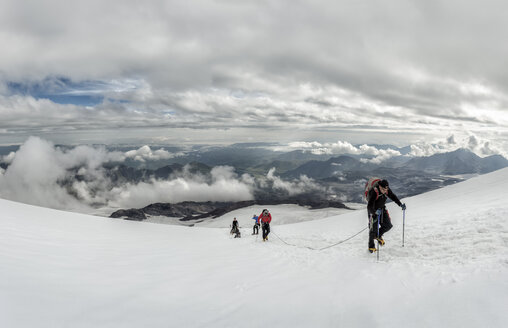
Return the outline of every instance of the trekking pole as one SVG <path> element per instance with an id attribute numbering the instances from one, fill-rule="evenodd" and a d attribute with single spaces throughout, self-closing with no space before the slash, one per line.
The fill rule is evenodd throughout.
<path id="1" fill-rule="evenodd" d="M 382 215 L 383 212 L 382 212 L 378 215 L 377 220 L 377 238 L 379 238 L 380 223 L 380 219 Z M 380 249 L 379 240 L 377 240 L 377 249 L 376 254 L 377 252 L 377 261 L 379 261 L 379 255 Z"/>
<path id="2" fill-rule="evenodd" d="M 404 247 L 404 243 L 405 231 L 405 208 L 403 211 L 403 227 L 402 242 L 402 247 Z"/>

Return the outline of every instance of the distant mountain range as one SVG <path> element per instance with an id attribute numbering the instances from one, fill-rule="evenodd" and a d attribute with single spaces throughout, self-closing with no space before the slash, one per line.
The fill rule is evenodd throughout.
<path id="1" fill-rule="evenodd" d="M 400 170 L 417 171 L 433 174 L 444 175 L 479 174 L 488 173 L 508 166 L 508 160 L 499 155 L 495 155 L 483 158 L 476 155 L 468 150 L 460 149 L 455 151 L 446 153 L 433 155 L 428 157 L 422 157 L 399 159 L 399 161 L 393 160 L 379 164 L 379 165 L 363 162 L 346 155 L 331 158 L 325 161 L 310 161 L 294 169 L 286 171 L 283 175 L 284 177 L 293 178 L 297 177 L 303 174 L 312 178 L 319 179 L 336 176 L 349 171 L 372 171 L 382 167 Z"/>
<path id="2" fill-rule="evenodd" d="M 459 149 L 452 152 L 434 155 L 427 157 L 420 157 L 414 158 L 407 162 L 403 168 L 438 174 L 452 175 L 467 174 L 482 174 L 491 172 L 508 166 L 508 160 L 499 155 L 495 155 L 483 158 L 465 149 Z"/>
<path id="3" fill-rule="evenodd" d="M 266 204 L 271 202 L 275 204 L 287 203 L 304 204 L 308 206 L 323 206 L 328 203 L 338 206 L 344 202 L 363 202 L 362 195 L 363 186 L 369 177 L 376 176 L 388 179 L 393 190 L 401 198 L 411 196 L 464 180 L 460 175 L 488 173 L 508 166 L 508 159 L 498 155 L 481 158 L 468 150 L 462 149 L 426 157 L 407 157 L 410 147 L 398 148 L 388 145 L 374 145 L 378 149 L 394 149 L 403 154 L 377 164 L 372 161 L 372 156 L 362 155 L 344 155 L 316 154 L 301 150 L 287 152 L 271 150 L 266 144 L 236 144 L 228 147 L 197 147 L 193 149 L 171 148 L 172 152 L 182 152 L 179 156 L 162 160 L 147 160 L 143 162 L 128 159 L 123 162 L 103 164 L 105 178 L 109 179 L 114 188 L 128 183 L 135 184 L 142 182 L 149 182 L 153 179 L 162 180 L 199 175 L 202 181 L 212 181 L 211 172 L 214 167 L 221 165 L 233 166 L 238 175 L 246 173 L 255 178 L 256 182 L 254 193 L 254 202 Z M 274 180 L 269 180 L 266 174 L 275 167 L 274 176 L 289 184 L 300 184 L 302 175 L 312 179 L 312 186 L 305 186 L 295 194 L 289 190 L 275 186 Z M 58 182 L 71 190 L 72 183 L 87 179 L 85 175 L 80 175 L 80 168 L 76 167 L 66 179 Z M 17 150 L 16 146 L 0 147 L 0 154 L 6 154 Z M 133 150 L 132 147 L 117 148 L 109 147 L 108 150 L 123 151 Z M 0 163 L 2 169 L 8 169 L 8 163 Z M 181 217 L 196 216 L 197 211 Z M 225 206 L 213 205 L 219 209 Z M 213 209 L 202 213 L 209 214 Z"/>
<path id="4" fill-rule="evenodd" d="M 364 164 L 358 160 L 346 155 L 342 155 L 342 156 L 331 158 L 325 161 L 320 161 L 312 160 L 292 170 L 286 171 L 282 176 L 286 178 L 297 178 L 302 175 L 306 175 L 308 177 L 316 179 L 320 179 L 337 176 L 349 171 L 365 171 L 372 168 L 368 165 Z"/>
<path id="5" fill-rule="evenodd" d="M 135 168 L 122 164 L 108 164 L 103 166 L 106 170 L 106 175 L 112 182 L 117 184 L 126 183 L 138 183 L 142 181 L 147 181 L 154 178 L 157 179 L 167 179 L 176 174 L 182 174 L 186 169 L 188 173 L 195 175 L 199 173 L 205 175 L 209 174 L 211 172 L 212 168 L 204 164 L 196 162 L 192 162 L 185 165 L 181 164 L 171 164 L 155 169 L 139 168 Z"/>
<path id="6" fill-rule="evenodd" d="M 222 216 L 227 213 L 241 208 L 256 205 L 264 206 L 282 204 L 296 204 L 302 206 L 307 206 L 313 209 L 327 208 L 331 207 L 348 209 L 344 204 L 338 201 L 314 200 L 312 198 L 298 197 L 291 197 L 286 199 L 272 200 L 245 201 L 235 202 L 183 202 L 175 204 L 165 203 L 155 203 L 139 209 L 125 209 L 117 210 L 109 216 L 112 218 L 119 218 L 136 221 L 144 221 L 150 216 L 157 216 L 178 217 L 182 221 L 192 221 L 209 218 L 216 218 Z"/>
<path id="7" fill-rule="evenodd" d="M 290 158 L 296 156 L 297 162 L 280 160 L 283 156 L 275 156 L 273 161 L 266 161 L 260 164 L 260 160 L 252 160 L 252 166 L 245 165 L 245 161 L 235 169 L 238 174 L 247 173 L 255 177 L 263 179 L 272 168 L 276 169 L 275 174 L 286 181 L 297 181 L 302 175 L 312 179 L 323 191 L 318 192 L 310 190 L 305 196 L 314 200 L 332 199 L 347 202 L 362 202 L 362 195 L 361 191 L 364 183 L 370 176 L 378 176 L 387 178 L 400 197 L 410 196 L 445 186 L 463 180 L 459 177 L 452 177 L 468 174 L 482 174 L 494 171 L 508 166 L 508 160 L 498 155 L 482 158 L 467 150 L 461 149 L 455 151 L 426 157 L 411 158 L 407 156 L 400 156 L 379 164 L 370 163 L 364 160 L 345 155 L 318 160 L 314 159 L 298 164 L 307 154 L 302 153 L 290 152 Z M 109 164 L 105 166 L 107 175 L 113 183 L 119 185 L 123 183 L 137 183 L 154 179 L 168 179 L 183 175 L 185 171 L 191 174 L 199 174 L 203 177 L 209 177 L 213 166 L 194 161 L 186 164 L 175 163 L 163 166 L 156 169 L 135 168 L 122 164 Z M 284 190 L 274 189 L 268 184 L 258 188 L 255 192 L 255 199 L 259 201 L 276 200 L 280 202 L 291 196 Z M 214 156 L 203 156 L 208 159 L 216 156 L 218 161 L 218 152 Z M 251 154 L 258 158 L 260 154 Z M 225 158 L 218 162 L 225 163 Z"/>
<path id="8" fill-rule="evenodd" d="M 276 160 L 236 170 L 257 176 L 264 176 L 270 169 L 275 168 L 281 178 L 289 182 L 296 181 L 302 176 L 312 178 L 315 184 L 319 186 L 321 190 L 307 190 L 294 197 L 283 190 L 273 188 L 269 184 L 255 190 L 255 201 L 241 202 L 204 204 L 212 208 L 203 209 L 203 203 L 187 202 L 178 204 L 152 205 L 142 209 L 121 210 L 114 213 L 113 217 L 125 217 L 142 221 L 146 215 L 155 214 L 150 208 L 166 209 L 158 211 L 158 215 L 174 215 L 185 220 L 192 220 L 205 217 L 212 217 L 218 213 L 222 215 L 228 211 L 255 204 L 279 204 L 290 203 L 318 207 L 327 206 L 342 207 L 344 202 L 363 202 L 362 193 L 364 183 L 371 176 L 383 177 L 389 180 L 391 188 L 401 198 L 415 195 L 461 181 L 460 175 L 488 173 L 508 166 L 508 160 L 501 156 L 493 156 L 482 158 L 467 150 L 461 149 L 455 151 L 421 158 L 410 158 L 406 156 L 380 164 L 375 164 L 344 155 L 323 160 L 310 160 L 300 165 L 290 161 Z M 183 165 L 173 164 L 154 170 L 135 170 L 124 168 L 114 171 L 117 175 L 138 173 L 138 178 L 154 177 L 164 179 L 183 170 Z M 188 170 L 205 176 L 210 173 L 212 167 L 198 162 L 189 163 Z M 289 158 L 294 157 L 300 160 L 306 156 L 302 153 L 291 152 Z"/>

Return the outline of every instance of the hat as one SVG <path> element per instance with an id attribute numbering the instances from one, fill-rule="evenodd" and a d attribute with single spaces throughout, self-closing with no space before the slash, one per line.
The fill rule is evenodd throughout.
<path id="1" fill-rule="evenodd" d="M 388 181 L 385 179 L 381 180 L 378 184 L 380 184 L 378 185 L 384 188 L 387 188 L 389 185 Z"/>

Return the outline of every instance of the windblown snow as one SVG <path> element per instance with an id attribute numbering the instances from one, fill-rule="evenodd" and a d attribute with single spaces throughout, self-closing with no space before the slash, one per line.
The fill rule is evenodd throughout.
<path id="1" fill-rule="evenodd" d="M 315 215 L 316 220 L 301 222 L 302 213 L 290 207 L 270 207 L 273 218 L 272 232 L 268 242 L 262 242 L 260 237 L 251 235 L 252 214 L 261 212 L 261 207 L 230 213 L 205 226 L 188 227 L 109 219 L 36 207 L 0 199 L 0 327 L 391 327 L 506 327 L 508 316 L 508 205 L 506 199 L 508 169 L 504 169 L 431 192 L 402 200 L 407 206 L 405 221 L 405 246 L 402 247 L 403 212 L 393 202 L 387 205 L 395 227 L 385 235 L 386 245 L 381 248 L 378 262 L 375 254 L 367 253 L 367 215 L 364 209 L 326 217 L 322 211 L 307 211 L 305 215 Z M 232 239 L 228 226 L 236 215 L 242 228 L 242 238 Z"/>

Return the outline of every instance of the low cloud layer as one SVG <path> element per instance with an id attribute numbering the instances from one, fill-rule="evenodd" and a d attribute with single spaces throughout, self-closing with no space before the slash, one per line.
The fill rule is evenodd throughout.
<path id="1" fill-rule="evenodd" d="M 371 157 L 371 159 L 361 159 L 362 161 L 374 163 L 378 164 L 392 157 L 402 155 L 399 151 L 392 149 L 379 149 L 373 146 L 365 145 L 355 146 L 348 142 L 343 141 L 339 141 L 335 143 L 305 142 L 294 142 L 289 144 L 289 148 L 305 150 L 317 155 L 327 154 L 328 155 L 340 155 L 344 154 L 359 155 L 366 155 Z"/>
<path id="2" fill-rule="evenodd" d="M 80 158 L 72 157 L 57 149 L 51 144 L 38 138 L 30 138 L 25 144 L 20 147 L 7 170 L 0 177 L 0 195 L 5 198 L 32 204 L 57 208 L 72 209 L 77 208 L 81 209 L 84 206 L 78 200 L 70 196 L 65 189 L 60 186 L 58 182 L 66 178 L 67 170 L 81 162 L 81 160 L 86 158 L 85 152 L 89 155 L 88 148 L 82 153 L 73 152 Z M 94 169 L 98 163 L 96 155 L 92 158 L 89 168 Z"/>
<path id="3" fill-rule="evenodd" d="M 119 163 L 130 157 L 137 160 L 170 158 L 176 155 L 164 150 L 154 152 L 147 146 L 128 152 L 109 152 L 103 147 L 78 146 L 70 149 L 57 147 L 53 143 L 37 137 L 30 137 L 17 151 L 3 157 L 3 161 L 9 163 L 6 170 L 0 168 L 0 197 L 30 204 L 62 209 L 85 212 L 92 212 L 94 207 L 123 208 L 141 207 L 157 202 L 166 202 L 175 203 L 185 201 L 238 201 L 254 199 L 254 193 L 257 188 L 272 188 L 292 195 L 319 188 L 312 180 L 305 177 L 289 182 L 283 180 L 275 175 L 273 168 L 266 177 L 259 180 L 247 174 L 239 175 L 230 166 L 216 166 L 207 176 L 197 173 L 192 173 L 187 165 L 182 171 L 172 175 L 167 179 L 152 179 L 137 183 L 126 183 L 120 185 L 113 183 L 103 166 L 106 163 Z"/>
<path id="4" fill-rule="evenodd" d="M 489 140 L 470 134 L 469 136 L 457 138 L 453 133 L 446 138 L 430 141 L 420 141 L 409 145 L 410 150 L 407 155 L 414 157 L 424 157 L 436 154 L 454 151 L 458 149 L 467 149 L 481 157 L 496 155 L 501 155 L 508 159 L 508 151 L 499 143 L 494 143 Z M 403 155 L 398 150 L 384 147 L 380 147 L 370 146 L 366 144 L 356 146 L 344 141 L 339 141 L 335 143 L 322 143 L 315 141 L 313 142 L 293 142 L 288 144 L 288 147 L 278 148 L 281 149 L 296 149 L 310 152 L 317 155 L 340 155 L 344 154 L 369 156 L 371 159 L 360 159 L 364 162 L 369 162 L 377 164 L 394 157 Z"/>
<path id="5" fill-rule="evenodd" d="M 184 201 L 236 201 L 249 200 L 253 199 L 253 186 L 247 178 L 237 176 L 232 167 L 220 166 L 212 169 L 211 174 L 211 180 L 205 177 L 198 175 L 191 175 L 187 174 L 182 176 L 172 178 L 168 180 L 157 180 L 153 179 L 149 182 L 143 182 L 136 184 L 128 184 L 124 186 L 114 188 L 106 193 L 109 198 L 109 205 L 113 207 L 142 207 L 154 202 L 167 202 L 176 203 Z"/>
<path id="6" fill-rule="evenodd" d="M 251 200 L 258 191 L 270 191 L 277 194 L 291 196 L 311 192 L 327 193 L 321 186 L 303 174 L 297 179 L 285 180 L 276 174 L 275 168 L 270 169 L 266 176 L 255 178 L 248 174 L 239 175 L 231 166 L 218 166 L 213 168 L 209 174 L 198 173 L 189 166 L 185 166 L 182 171 L 175 172 L 166 179 L 151 178 L 138 183 L 126 182 L 114 182 L 110 169 L 103 168 L 106 163 L 118 164 L 130 159 L 141 162 L 163 160 L 182 155 L 162 149 L 154 150 L 147 145 L 127 152 L 109 151 L 104 147 L 94 146 L 61 147 L 38 137 L 30 137 L 16 152 L 12 152 L 0 158 L 1 162 L 8 165 L 6 169 L 0 168 L 0 197 L 35 205 L 90 213 L 95 208 L 123 208 L 142 207 L 155 202 L 208 201 L 234 201 Z M 349 154 L 364 156 L 364 161 L 378 163 L 401 154 L 398 150 L 382 147 L 365 145 L 356 146 L 344 141 L 339 141 L 334 143 L 304 142 L 292 142 L 286 149 L 299 149 L 318 154 L 334 155 Z M 462 148 L 468 149 L 481 156 L 504 153 L 489 142 L 474 135 L 459 139 L 451 134 L 448 138 L 435 141 L 434 143 L 420 142 L 411 145 L 409 153 L 403 156 L 429 156 Z"/>
<path id="7" fill-rule="evenodd" d="M 290 181 L 286 181 L 275 175 L 276 168 L 271 168 L 267 174 L 266 179 L 263 184 L 270 183 L 273 189 L 285 192 L 290 196 L 292 196 L 306 192 L 313 191 L 318 192 L 322 192 L 326 189 L 314 182 L 314 180 L 304 175 L 302 175 L 297 179 Z"/>
<path id="8" fill-rule="evenodd" d="M 504 149 L 498 144 L 494 144 L 490 141 L 473 135 L 458 139 L 454 135 L 450 135 L 449 137 L 443 140 L 437 140 L 435 143 L 421 142 L 411 145 L 411 151 L 409 155 L 418 157 L 425 156 L 430 156 L 435 154 L 448 152 L 456 150 L 460 148 L 469 150 L 481 157 L 484 157 L 494 155 L 501 155 L 508 159 L 508 151 Z"/>
<path id="9" fill-rule="evenodd" d="M 136 161 L 143 162 L 149 160 L 153 161 L 154 160 L 161 160 L 168 159 L 176 157 L 183 155 L 183 153 L 172 153 L 163 149 L 152 150 L 147 144 L 135 150 L 128 151 L 124 154 L 126 158 L 130 158 Z"/>
<path id="10" fill-rule="evenodd" d="M 102 164 L 110 162 L 122 161 L 133 153 L 109 152 L 99 147 L 80 146 L 67 150 L 56 147 L 52 143 L 33 136 L 27 140 L 14 155 L 7 156 L 12 162 L 0 176 L 0 197 L 42 206 L 83 211 L 93 204 L 112 207 L 142 207 L 154 202 L 178 202 L 186 200 L 203 201 L 229 201 L 253 199 L 252 190 L 253 186 L 249 184 L 249 180 L 238 177 L 230 167 L 217 167 L 212 170 L 210 181 L 198 175 L 177 177 L 167 180 L 159 180 L 153 179 L 149 182 L 116 186 L 108 178 Z M 150 154 L 153 160 L 154 154 L 143 147 L 134 152 L 144 155 Z M 169 156 L 167 152 L 162 151 L 155 154 Z"/>

